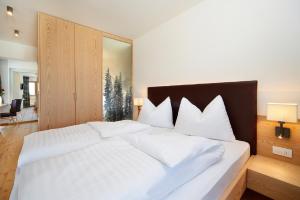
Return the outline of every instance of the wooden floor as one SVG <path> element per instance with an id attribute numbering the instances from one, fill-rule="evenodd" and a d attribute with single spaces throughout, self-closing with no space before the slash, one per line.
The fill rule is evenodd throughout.
<path id="1" fill-rule="evenodd" d="M 13 185 L 15 172 L 18 158 L 23 142 L 23 137 L 28 134 L 37 131 L 37 123 L 35 122 L 33 123 L 29 123 L 11 126 L 6 126 L 0 134 L 0 200 L 8 200 Z"/>

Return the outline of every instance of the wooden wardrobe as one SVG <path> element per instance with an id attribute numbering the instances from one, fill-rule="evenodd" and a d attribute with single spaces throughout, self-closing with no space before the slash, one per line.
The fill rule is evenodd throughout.
<path id="1" fill-rule="evenodd" d="M 103 33 L 97 30 L 58 18 L 41 13 L 38 14 L 38 48 L 39 80 L 39 129 L 44 130 L 54 128 L 58 128 L 90 121 L 102 119 L 102 41 Z"/>

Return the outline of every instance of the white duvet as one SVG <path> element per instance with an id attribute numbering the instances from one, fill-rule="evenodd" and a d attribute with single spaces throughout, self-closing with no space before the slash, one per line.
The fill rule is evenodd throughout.
<path id="1" fill-rule="evenodd" d="M 174 167 L 170 168 L 158 160 L 131 145 L 123 139 L 120 138 L 95 144 L 85 148 L 59 156 L 41 160 L 35 162 L 21 167 L 16 175 L 15 184 L 10 199 L 13 200 L 82 200 L 82 199 L 97 200 L 101 199 L 108 200 L 127 200 L 159 199 L 163 197 L 198 174 L 204 171 L 211 165 L 220 160 L 224 152 L 223 146 L 219 145 L 212 149 L 190 160 L 182 162 Z"/>
<path id="2" fill-rule="evenodd" d="M 147 133 L 132 134 L 124 136 L 123 138 L 138 149 L 155 158 L 163 163 L 169 167 L 172 168 L 184 162 L 192 159 L 199 155 L 206 153 L 208 151 L 218 148 L 221 144 L 220 142 L 212 140 L 197 136 L 187 136 L 183 134 L 176 133 L 175 131 L 163 130 L 165 129 L 160 130 L 158 134 L 153 133 L 156 129 Z"/>
<path id="3" fill-rule="evenodd" d="M 131 120 L 120 120 L 122 121 L 112 122 L 101 122 L 97 121 L 93 122 L 88 122 L 87 124 L 89 125 L 97 131 L 103 138 L 107 138 L 112 137 L 125 135 L 129 133 L 134 133 L 146 130 L 150 128 L 152 126 L 135 121 Z"/>
<path id="4" fill-rule="evenodd" d="M 18 164 L 18 168 L 19 168 L 26 164 L 42 159 L 60 155 L 80 149 L 100 142 L 105 139 L 100 135 L 103 133 L 107 135 L 110 133 L 113 135 L 122 134 L 127 134 L 133 132 L 137 132 L 150 127 L 148 126 L 144 126 L 139 123 L 133 121 L 127 120 L 123 121 L 113 122 L 93 122 L 90 124 L 84 124 L 49 130 L 37 132 L 31 134 L 24 137 L 24 141 L 22 149 L 19 157 Z"/>
<path id="5" fill-rule="evenodd" d="M 18 161 L 18 169 L 24 165 L 40 159 L 59 155 L 76 150 L 89 145 L 97 143 L 101 140 L 98 133 L 94 130 L 87 124 L 82 124 L 80 125 L 70 126 L 68 127 L 37 132 L 31 134 L 24 137 L 24 141 L 23 145 Z"/>

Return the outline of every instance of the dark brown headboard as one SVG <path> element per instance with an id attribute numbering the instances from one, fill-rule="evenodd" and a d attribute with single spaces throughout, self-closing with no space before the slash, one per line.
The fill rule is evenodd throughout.
<path id="1" fill-rule="evenodd" d="M 181 99 L 185 97 L 191 101 L 195 105 L 202 110 L 208 105 L 210 101 L 214 99 L 217 95 L 221 95 L 224 101 L 229 118 L 235 135 L 237 139 L 248 142 L 251 148 L 251 154 L 256 154 L 257 123 L 257 81 L 244 81 L 240 82 L 212 83 L 207 84 L 185 85 L 150 87 L 148 89 L 148 98 L 156 105 L 160 104 L 163 100 L 169 96 L 172 104 L 174 125 L 176 120 Z"/>

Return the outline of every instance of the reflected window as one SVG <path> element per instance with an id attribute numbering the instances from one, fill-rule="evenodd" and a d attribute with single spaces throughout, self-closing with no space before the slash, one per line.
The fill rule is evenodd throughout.
<path id="1" fill-rule="evenodd" d="M 35 96 L 35 82 L 29 82 L 29 95 L 34 96 Z"/>

